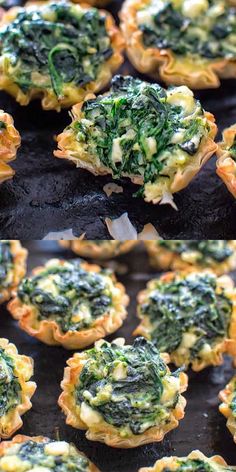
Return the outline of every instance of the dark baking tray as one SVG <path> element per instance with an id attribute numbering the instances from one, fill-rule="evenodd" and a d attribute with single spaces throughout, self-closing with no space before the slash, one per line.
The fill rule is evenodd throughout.
<path id="1" fill-rule="evenodd" d="M 88 239 L 104 239 L 111 238 L 104 223 L 105 217 L 116 218 L 126 211 L 135 226 L 140 230 L 145 223 L 152 222 L 164 239 L 184 238 L 207 239 L 230 239 L 236 236 L 235 200 L 215 173 L 215 157 L 208 163 L 197 178 L 185 189 L 175 196 L 175 201 L 179 209 L 178 213 L 167 205 L 159 206 L 145 203 L 141 198 L 132 198 L 138 187 L 123 179 L 121 182 L 124 188 L 124 193 L 107 197 L 103 190 L 104 184 L 111 181 L 111 177 L 95 177 L 86 171 L 78 169 L 70 163 L 53 157 L 52 152 L 56 145 L 52 138 L 71 122 L 67 110 L 60 113 L 42 111 L 38 101 L 32 103 L 27 107 L 22 107 L 3 92 L 0 95 L 0 106 L 14 116 L 16 125 L 22 135 L 22 143 L 17 159 L 13 164 L 16 174 L 13 180 L 5 182 L 0 188 L 0 238 L 40 239 L 51 231 L 73 228 L 75 236 L 85 232 Z M 220 89 L 203 91 L 196 93 L 205 108 L 213 113 L 221 130 L 236 121 L 236 80 L 223 81 Z M 108 8 L 117 18 L 117 12 L 121 5 L 121 1 L 113 1 Z M 126 74 L 138 75 L 127 61 L 120 71 Z M 11 4 L 17 3 L 15 0 L 10 0 Z"/>
<path id="2" fill-rule="evenodd" d="M 17 322 L 13 321 L 5 309 L 1 306 L 1 337 L 6 337 L 16 344 L 20 352 L 32 356 L 35 362 L 35 380 L 39 386 L 33 398 L 33 408 L 23 417 L 24 425 L 20 432 L 29 435 L 46 435 L 53 438 L 59 433 L 61 439 L 73 442 L 95 462 L 102 472 L 137 472 L 140 466 L 150 466 L 159 458 L 165 455 L 185 455 L 197 448 L 207 455 L 220 454 L 232 465 L 236 465 L 236 447 L 230 434 L 226 428 L 226 420 L 218 411 L 218 393 L 224 386 L 233 374 L 230 359 L 225 359 L 224 365 L 216 368 L 209 368 L 197 374 L 189 372 L 190 385 L 186 395 L 187 401 L 186 414 L 179 427 L 167 435 L 162 443 L 152 444 L 129 450 L 113 449 L 99 443 L 87 441 L 84 432 L 77 430 L 65 425 L 65 418 L 57 405 L 57 400 L 60 393 L 60 382 L 63 376 L 63 370 L 67 360 L 73 353 L 58 347 L 49 347 L 30 337 L 17 327 Z M 108 339 L 123 335 L 129 343 L 134 339 L 131 334 L 137 323 L 135 314 L 137 292 L 145 287 L 146 281 L 156 274 L 150 270 L 146 254 L 143 249 L 137 248 L 135 256 L 133 252 L 116 260 L 123 265 L 127 266 L 127 274 L 118 277 L 125 285 L 131 299 L 128 318 L 121 329 Z M 44 262 L 51 257 L 73 257 L 72 253 L 63 250 L 54 242 L 44 241 L 23 244 L 29 248 L 29 269 Z"/>

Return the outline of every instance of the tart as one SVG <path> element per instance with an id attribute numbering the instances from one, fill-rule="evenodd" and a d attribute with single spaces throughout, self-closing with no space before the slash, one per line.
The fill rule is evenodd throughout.
<path id="1" fill-rule="evenodd" d="M 236 353 L 236 291 L 232 279 L 227 276 L 217 277 L 214 273 L 208 272 L 176 273 L 171 272 L 163 274 L 159 279 L 153 279 L 147 284 L 147 288 L 138 294 L 138 316 L 142 321 L 133 334 L 144 336 L 153 342 L 161 352 L 167 352 L 172 362 L 177 366 L 185 365 L 186 369 L 191 364 L 193 371 L 199 371 L 208 366 L 220 365 L 223 361 L 222 353 L 226 352 L 235 357 Z"/>
<path id="2" fill-rule="evenodd" d="M 219 87 L 221 78 L 236 78 L 236 43 L 235 39 L 236 17 L 236 5 L 226 0 L 161 0 L 157 2 L 153 0 L 125 0 L 121 13 L 122 29 L 126 42 L 127 53 L 130 60 L 136 69 L 141 72 L 149 75 L 155 79 L 160 79 L 169 84 L 179 85 L 184 84 L 193 89 L 201 89 Z"/>
<path id="3" fill-rule="evenodd" d="M 78 167 L 84 168 L 96 175 L 112 174 L 113 178 L 128 177 L 135 183 L 142 186 L 137 195 L 143 196 L 146 201 L 156 203 L 187 186 L 204 164 L 216 150 L 217 146 L 214 141 L 216 129 L 213 116 L 203 110 L 198 100 L 194 98 L 193 93 L 185 86 L 173 88 L 166 90 L 157 84 L 151 84 L 132 77 L 115 76 L 112 81 L 112 86 L 108 93 L 100 96 L 88 95 L 83 102 L 73 107 L 72 116 L 72 122 L 57 138 L 59 149 L 53 153 L 57 157 L 72 160 Z"/>
<path id="4" fill-rule="evenodd" d="M 124 344 L 124 339 L 119 338 L 111 343 L 101 340 L 97 341 L 94 348 L 74 355 L 68 362 L 68 366 L 65 370 L 64 378 L 61 384 L 63 391 L 59 399 L 59 404 L 66 415 L 66 422 L 73 427 L 86 430 L 86 437 L 90 440 L 103 442 L 112 447 L 129 448 L 152 442 L 161 441 L 166 433 L 178 426 L 179 420 L 183 418 L 186 402 L 181 393 L 187 389 L 187 375 L 179 371 L 171 373 L 166 363 L 168 356 L 160 354 L 154 345 L 143 338 L 136 339 L 132 346 Z"/>
<path id="5" fill-rule="evenodd" d="M 162 270 L 182 270 L 186 271 L 199 270 L 209 268 L 219 275 L 223 274 L 236 268 L 236 240 L 155 240 L 145 242 L 150 258 L 151 265 Z"/>
<path id="6" fill-rule="evenodd" d="M 19 326 L 29 334 L 49 345 L 60 345 L 69 349 L 81 349 L 108 334 L 115 332 L 122 324 L 127 315 L 126 309 L 129 299 L 122 284 L 118 283 L 112 271 L 78 260 L 69 261 L 53 259 L 46 262 L 45 266 L 34 269 L 32 277 L 24 279 L 20 285 L 14 299 L 8 304 L 8 308 L 13 317 L 19 321 Z"/>
<path id="7" fill-rule="evenodd" d="M 121 241 L 115 240 L 78 240 L 61 240 L 60 245 L 65 248 L 71 249 L 75 253 L 80 256 L 103 260 L 112 258 L 128 252 L 136 245 L 136 241 L 132 240 Z"/>
<path id="8" fill-rule="evenodd" d="M 36 388 L 35 382 L 31 382 L 30 379 L 33 374 L 33 360 L 29 357 L 23 355 L 19 355 L 16 346 L 12 344 L 6 339 L 0 338 L 0 394 L 1 398 L 0 411 L 0 438 L 8 438 L 14 434 L 23 424 L 21 417 L 24 413 L 30 409 L 32 405 L 30 400 L 34 393 Z"/>
<path id="9" fill-rule="evenodd" d="M 82 472 L 99 472 L 97 468 L 94 464 L 90 462 L 84 454 L 77 450 L 75 446 L 64 441 L 54 441 L 42 436 L 32 437 L 21 435 L 16 435 L 12 441 L 5 441 L 0 444 L 0 468 L 1 472 L 25 472 L 29 471 L 42 472 L 58 471 L 63 472 L 75 471 Z"/>
<path id="10" fill-rule="evenodd" d="M 0 109 L 0 183 L 10 178 L 15 174 L 14 170 L 7 164 L 15 159 L 16 155 L 17 149 L 20 146 L 21 140 L 20 136 L 14 125 L 13 118 L 7 113 Z"/>
<path id="11" fill-rule="evenodd" d="M 54 109 L 60 111 L 61 107 L 68 107 L 82 100 L 87 93 L 100 91 L 110 80 L 113 73 L 123 62 L 122 52 L 123 46 L 123 39 L 110 14 L 84 4 L 80 5 L 62 0 L 53 2 L 32 3 L 24 7 L 14 7 L 3 14 L 0 25 L 0 89 L 8 92 L 22 105 L 26 105 L 34 98 L 40 98 L 44 109 Z"/>
<path id="12" fill-rule="evenodd" d="M 223 131 L 223 141 L 219 145 L 216 153 L 217 157 L 216 167 L 217 165 L 217 174 L 223 181 L 232 195 L 236 198 L 236 124 L 233 124 L 231 127 L 227 128 Z"/>
<path id="13" fill-rule="evenodd" d="M 1 240 L 0 243 L 0 304 L 10 299 L 13 292 L 17 287 L 24 276 L 26 272 L 26 268 L 27 250 L 22 247 L 19 241 L 15 240 Z"/>
<path id="14" fill-rule="evenodd" d="M 219 408 L 220 412 L 227 418 L 227 426 L 234 439 L 234 442 L 236 442 L 236 376 L 234 376 L 225 388 L 221 391 L 219 395 L 220 399 L 222 402 Z"/>
<path id="15" fill-rule="evenodd" d="M 221 456 L 214 456 L 210 458 L 207 457 L 202 453 L 198 450 L 194 450 L 186 457 L 164 457 L 156 462 L 153 467 L 145 467 L 140 469 L 139 472 L 182 472 L 186 470 L 190 472 L 233 472 L 236 468 L 233 466 L 228 466 L 227 464 Z"/>

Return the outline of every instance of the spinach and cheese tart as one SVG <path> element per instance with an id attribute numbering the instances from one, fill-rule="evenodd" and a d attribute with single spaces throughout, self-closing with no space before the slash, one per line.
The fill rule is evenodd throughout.
<path id="1" fill-rule="evenodd" d="M 142 186 L 138 193 L 144 197 L 146 201 L 156 203 L 160 202 L 164 196 L 177 192 L 187 185 L 216 150 L 217 146 L 214 142 L 216 127 L 213 116 L 203 110 L 199 101 L 195 100 L 192 92 L 185 86 L 173 88 L 166 90 L 157 84 L 151 84 L 132 77 L 115 76 L 112 81 L 111 89 L 107 94 L 96 97 L 90 94 L 86 97 L 84 102 L 73 107 L 72 122 L 57 138 L 59 150 L 54 153 L 56 157 L 69 159 L 78 166 L 84 168 L 97 175 L 112 174 L 113 178 L 118 178 L 122 176 L 129 177 L 133 182 Z"/>
<path id="2" fill-rule="evenodd" d="M 132 240 L 121 241 L 117 240 L 81 240 L 61 240 L 60 245 L 71 250 L 78 255 L 91 258 L 104 260 L 105 259 L 109 259 L 128 252 L 136 245 L 136 241 Z"/>
<path id="3" fill-rule="evenodd" d="M 219 408 L 220 412 L 227 418 L 227 426 L 229 430 L 233 436 L 234 442 L 236 442 L 236 376 L 234 376 L 225 388 L 225 389 L 221 391 L 219 397 L 222 402 Z"/>
<path id="4" fill-rule="evenodd" d="M 16 289 L 26 272 L 26 268 L 27 250 L 22 247 L 19 241 L 15 240 L 1 240 L 0 243 L 0 304 L 5 301 L 9 300 L 12 294 Z"/>
<path id="5" fill-rule="evenodd" d="M 98 339 L 117 330 L 122 324 L 127 315 L 126 307 L 129 299 L 122 284 L 118 283 L 112 271 L 78 260 L 68 261 L 55 259 L 51 259 L 44 266 L 34 269 L 32 276 L 23 280 L 19 287 L 15 298 L 8 304 L 8 308 L 15 319 L 19 320 L 19 326 L 29 334 L 50 345 L 61 345 L 69 349 L 78 349 L 88 346 Z"/>
<path id="6" fill-rule="evenodd" d="M 232 472 L 236 470 L 236 466 L 228 466 L 227 464 L 221 456 L 214 456 L 210 458 L 207 457 L 202 453 L 198 450 L 194 450 L 186 457 L 164 457 L 156 462 L 153 467 L 145 467 L 140 469 L 139 472 L 182 472 L 186 471 L 191 472 Z"/>
<path id="7" fill-rule="evenodd" d="M 32 437 L 17 435 L 10 441 L 3 441 L 0 445 L 0 471 L 3 472 L 84 472 L 99 472 L 97 468 L 94 464 L 90 462 L 84 454 L 77 450 L 75 446 L 64 441 L 54 441 L 42 436 Z"/>
<path id="8" fill-rule="evenodd" d="M 128 57 L 136 69 L 155 78 L 160 78 L 169 84 L 179 85 L 183 84 L 196 89 L 215 87 L 220 85 L 220 78 L 236 78 L 236 42 L 235 38 L 236 26 L 236 6 L 226 0 L 126 0 L 123 6 L 121 14 L 123 32 L 125 37 Z"/>
<path id="9" fill-rule="evenodd" d="M 0 183 L 10 178 L 15 174 L 14 170 L 7 164 L 15 159 L 17 150 L 21 143 L 21 139 L 19 133 L 16 129 L 14 125 L 13 118 L 7 113 L 0 109 Z"/>
<path id="10" fill-rule="evenodd" d="M 0 438 L 7 438 L 13 435 L 23 424 L 21 416 L 32 407 L 30 400 L 34 393 L 37 385 L 29 379 L 33 376 L 33 360 L 29 357 L 23 355 L 19 355 L 16 346 L 12 344 L 6 339 L 0 338 Z"/>
<path id="11" fill-rule="evenodd" d="M 30 4 L 23 8 L 15 7 L 4 13 L 0 25 L 0 89 L 7 91 L 22 105 L 26 105 L 34 98 L 41 98 L 43 109 L 55 109 L 59 111 L 62 107 L 67 107 L 82 100 L 87 93 L 101 90 L 108 83 L 114 71 L 119 67 L 122 62 L 123 39 L 110 14 L 88 6 L 75 4 L 63 0 L 52 2 L 44 2 L 40 4 Z"/>
<path id="12" fill-rule="evenodd" d="M 217 159 L 216 163 L 217 169 L 216 171 L 218 175 L 223 181 L 232 195 L 236 198 L 236 124 L 233 124 L 231 127 L 227 128 L 223 131 L 223 140 L 218 146 L 218 150 L 216 151 Z"/>
<path id="13" fill-rule="evenodd" d="M 146 289 L 138 294 L 138 316 L 142 321 L 133 334 L 144 336 L 153 342 L 161 352 L 167 352 L 170 356 L 171 361 L 178 366 L 187 366 L 192 365 L 193 370 L 198 371 L 210 365 L 219 365 L 223 362 L 222 353 L 227 352 L 235 357 L 236 353 L 236 290 L 230 277 L 226 276 L 217 277 L 213 272 L 193 272 L 187 274 L 170 272 L 164 274 L 158 279 L 154 279 L 148 282 Z"/>
<path id="14" fill-rule="evenodd" d="M 68 362 L 68 366 L 65 370 L 64 378 L 61 384 L 63 391 L 59 399 L 59 403 L 67 418 L 66 422 L 73 427 L 86 430 L 86 437 L 91 440 L 103 442 L 113 447 L 129 448 L 152 442 L 161 441 L 166 433 L 178 426 L 179 420 L 183 418 L 186 402 L 181 393 L 187 389 L 187 375 L 180 371 L 171 373 L 166 363 L 169 359 L 168 355 L 161 355 L 154 345 L 143 338 L 136 339 L 132 345 L 125 345 L 124 338 L 119 338 L 111 343 L 101 340 L 97 341 L 92 349 L 76 354 Z"/>
<path id="15" fill-rule="evenodd" d="M 151 265 L 159 269 L 166 270 L 182 270 L 186 271 L 197 270 L 208 268 L 212 269 L 218 276 L 236 268 L 236 240 L 158 240 L 146 241 L 145 244 L 149 254 Z"/>

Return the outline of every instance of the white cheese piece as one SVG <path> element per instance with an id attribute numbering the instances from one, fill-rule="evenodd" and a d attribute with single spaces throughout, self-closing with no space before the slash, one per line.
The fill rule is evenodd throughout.
<path id="1" fill-rule="evenodd" d="M 184 0 L 182 8 L 182 13 L 186 16 L 190 18 L 194 18 L 202 14 L 208 10 L 209 6 L 208 0 Z"/>
<path id="2" fill-rule="evenodd" d="M 80 416 L 83 422 L 89 427 L 94 425 L 100 423 L 102 419 L 100 414 L 89 406 L 89 405 L 84 402 L 82 402 L 80 412 Z"/>
<path id="3" fill-rule="evenodd" d="M 151 157 L 156 153 L 157 149 L 157 144 L 155 138 L 151 137 L 147 137 L 146 139 L 146 143 L 149 151 L 149 157 Z"/>
<path id="4" fill-rule="evenodd" d="M 120 139 L 122 138 L 118 137 L 120 138 L 115 138 L 113 139 L 112 148 L 112 152 L 111 156 L 114 163 L 123 161 L 122 160 L 122 149 L 120 143 Z"/>
<path id="5" fill-rule="evenodd" d="M 212 349 L 210 345 L 211 344 L 205 343 L 199 353 L 200 355 L 204 357 L 209 355 L 212 351 Z"/>
<path id="6" fill-rule="evenodd" d="M 185 112 L 185 116 L 186 115 L 192 114 L 196 107 L 196 105 L 193 93 L 187 86 L 181 86 L 173 89 L 168 90 L 167 93 L 167 102 L 175 106 L 179 106 L 182 107 Z"/>
<path id="7" fill-rule="evenodd" d="M 50 293 L 55 296 L 59 295 L 58 294 L 58 290 L 54 282 L 54 279 L 56 282 L 56 278 L 57 276 L 53 274 L 52 276 L 49 276 L 38 281 L 38 286 L 42 291 L 46 291 Z"/>
<path id="8" fill-rule="evenodd" d="M 197 336 L 193 333 L 184 333 L 183 336 L 181 344 L 181 347 L 189 348 L 193 347 L 197 339 Z"/>
<path id="9" fill-rule="evenodd" d="M 69 445 L 67 442 L 63 441 L 56 441 L 45 445 L 44 451 L 46 454 L 58 456 L 59 455 L 65 455 L 69 453 Z"/>
<path id="10" fill-rule="evenodd" d="M 1 458 L 0 461 L 0 470 L 4 472 L 15 472 L 16 470 L 20 472 L 23 472 L 25 469 L 25 467 L 22 462 L 21 459 L 16 456 L 12 455 L 13 456 L 6 456 Z"/>
<path id="11" fill-rule="evenodd" d="M 161 403 L 163 404 L 173 400 L 173 399 L 175 396 L 177 391 L 179 391 L 180 387 L 180 381 L 178 377 L 168 376 L 170 377 L 166 377 L 163 381 L 163 388 L 164 386 L 163 392 L 161 398 Z"/>
<path id="12" fill-rule="evenodd" d="M 119 338 L 117 338 L 111 342 L 119 346 L 124 346 L 125 344 L 125 339 L 121 337 Z"/>
<path id="13" fill-rule="evenodd" d="M 113 378 L 117 381 L 124 379 L 127 377 L 127 370 L 125 364 L 121 362 L 119 362 L 116 366 L 113 371 Z"/>

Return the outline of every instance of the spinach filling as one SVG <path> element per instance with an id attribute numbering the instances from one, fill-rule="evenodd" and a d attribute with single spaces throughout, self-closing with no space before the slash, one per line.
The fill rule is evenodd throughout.
<path id="1" fill-rule="evenodd" d="M 13 268 L 13 257 L 11 252 L 11 248 L 10 241 L 0 241 L 0 289 L 7 288 L 10 284 L 12 282 L 10 282 L 8 277 L 9 273 Z M 1 299 L 1 295 L 0 293 L 0 297 Z"/>
<path id="2" fill-rule="evenodd" d="M 2 131 L 6 129 L 7 127 L 5 122 L 0 120 L 0 131 Z"/>
<path id="3" fill-rule="evenodd" d="M 157 84 L 152 84 L 130 77 L 115 76 L 112 81 L 112 87 L 108 94 L 85 102 L 82 108 L 83 118 L 79 121 L 75 121 L 70 125 L 76 137 L 76 141 L 86 146 L 86 151 L 92 156 L 98 158 L 103 165 L 111 170 L 113 177 L 118 178 L 123 175 L 143 176 L 144 183 L 154 182 L 160 177 L 170 179 L 170 172 L 175 173 L 177 168 L 190 163 L 192 157 L 197 151 L 202 139 L 208 132 L 208 125 L 204 117 L 204 113 L 198 101 L 194 102 L 194 109 L 188 114 L 182 106 L 176 106 L 169 103 L 168 98 L 174 88 L 167 91 Z M 182 135 L 180 142 L 176 143 L 176 136 L 178 132 Z"/>
<path id="4" fill-rule="evenodd" d="M 184 460 L 178 460 L 177 462 L 178 466 L 179 467 L 175 468 L 175 472 L 213 472 L 216 470 L 209 463 L 203 460 L 199 459 L 188 459 Z M 163 472 L 173 472 L 173 470 L 167 467 L 163 468 Z M 225 468 L 229 470 L 231 469 L 229 468 Z"/>
<path id="5" fill-rule="evenodd" d="M 1 417 L 8 413 L 12 409 L 16 407 L 21 401 L 21 387 L 19 382 L 14 373 L 14 364 L 12 358 L 4 352 L 4 350 L 0 348 L 0 417 Z"/>
<path id="6" fill-rule="evenodd" d="M 186 254 L 196 252 L 196 262 L 203 265 L 213 262 L 221 263 L 227 260 L 233 253 L 233 251 L 228 244 L 228 240 L 171 240 L 167 241 L 159 241 L 158 245 L 173 252 L 177 254 Z"/>
<path id="7" fill-rule="evenodd" d="M 23 303 L 30 304 L 37 308 L 37 317 L 39 321 L 51 319 L 56 321 L 64 333 L 68 331 L 78 331 L 91 326 L 96 319 L 110 311 L 112 304 L 112 295 L 107 281 L 105 276 L 110 275 L 109 271 L 103 269 L 100 273 L 88 272 L 82 268 L 80 260 L 74 260 L 73 262 L 69 262 L 62 266 L 56 264 L 47 268 L 37 275 L 23 280 L 18 289 L 18 297 Z"/>
<path id="8" fill-rule="evenodd" d="M 31 470 L 32 466 L 36 466 L 48 468 L 54 472 L 87 472 L 89 469 L 89 463 L 88 459 L 79 454 L 79 452 L 71 445 L 69 454 L 61 455 L 50 455 L 45 452 L 45 443 L 37 443 L 33 441 L 29 440 L 21 445 L 17 455 L 20 459 L 26 463 L 24 471 Z"/>
<path id="9" fill-rule="evenodd" d="M 232 145 L 229 150 L 230 152 L 230 156 L 236 163 L 236 136 Z"/>
<path id="10" fill-rule="evenodd" d="M 209 344 L 212 346 L 220 340 L 228 336 L 228 331 L 230 323 L 232 311 L 232 302 L 222 293 L 218 293 L 216 287 L 216 276 L 208 274 L 192 274 L 181 280 L 177 279 L 167 283 L 157 280 L 154 287 L 149 293 L 148 300 L 140 306 L 140 313 L 141 317 L 145 316 L 149 319 L 152 327 L 151 332 L 151 338 L 161 352 L 172 352 L 179 348 L 185 333 L 193 333 L 196 337 L 195 341 L 189 349 L 191 359 L 198 357 L 205 344 Z"/>
<path id="11" fill-rule="evenodd" d="M 13 82 L 19 86 L 22 92 L 26 93 L 32 88 L 46 89 L 53 88 L 54 93 L 59 97 L 63 95 L 63 84 L 72 84 L 79 87 L 83 86 L 96 79 L 102 64 L 112 56 L 113 52 L 105 24 L 105 15 L 94 8 L 86 10 L 62 1 L 57 3 L 53 3 L 30 10 L 23 10 L 18 13 L 14 21 L 0 29 L 0 55 L 6 58 L 11 67 L 9 73 Z"/>
<path id="12" fill-rule="evenodd" d="M 218 0 L 208 0 L 209 6 L 208 10 L 200 14 L 193 18 L 186 16 L 183 12 L 183 1 L 178 8 L 173 5 L 173 1 L 162 0 L 162 9 L 157 9 L 155 14 L 155 3 L 151 2 L 150 9 L 151 22 L 143 23 L 141 14 L 140 19 L 139 27 L 143 34 L 143 40 L 145 47 L 155 47 L 159 49 L 169 49 L 179 56 L 196 55 L 208 59 L 226 58 L 231 59 L 236 57 L 236 42 L 235 38 L 236 28 L 236 8 L 230 7 L 226 1 Z"/>
<path id="13" fill-rule="evenodd" d="M 170 412 L 178 402 L 179 396 L 178 387 L 167 404 L 162 403 L 161 399 L 164 389 L 163 382 L 167 378 L 178 376 L 178 371 L 172 374 L 167 372 L 167 368 L 160 356 L 159 352 L 153 344 L 143 338 L 137 338 L 131 346 L 118 346 L 117 344 L 104 342 L 99 348 L 95 347 L 86 352 L 89 357 L 81 372 L 75 392 L 76 403 L 80 405 L 84 402 L 101 414 L 106 422 L 120 429 L 122 435 L 129 430 L 136 435 L 142 433 L 152 426 L 164 424 L 170 422 Z M 116 376 L 117 369 L 122 371 L 123 375 Z"/>

